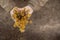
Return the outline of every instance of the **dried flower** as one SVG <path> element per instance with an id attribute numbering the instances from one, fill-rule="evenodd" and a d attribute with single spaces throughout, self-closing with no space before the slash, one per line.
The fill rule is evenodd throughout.
<path id="1" fill-rule="evenodd" d="M 18 27 L 21 32 L 24 32 L 25 31 L 25 27 L 29 22 L 32 23 L 32 21 L 29 21 L 30 16 L 31 18 L 31 13 L 30 15 L 28 9 L 26 12 L 25 9 L 20 11 L 16 10 L 17 8 L 15 6 L 14 11 L 12 17 L 15 21 L 14 26 L 14 27 Z"/>

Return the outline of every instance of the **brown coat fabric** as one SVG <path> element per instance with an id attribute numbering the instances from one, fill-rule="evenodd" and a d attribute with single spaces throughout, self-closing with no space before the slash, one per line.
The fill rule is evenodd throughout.
<path id="1" fill-rule="evenodd" d="M 17 6 L 18 7 L 24 7 L 28 5 L 31 6 L 34 11 L 36 11 L 40 9 L 42 5 L 43 7 L 44 5 L 48 0 L 27 0 L 23 1 L 19 0 L 1 0 L 0 3 L 0 4 L 6 11 L 10 11 L 12 8 Z"/>

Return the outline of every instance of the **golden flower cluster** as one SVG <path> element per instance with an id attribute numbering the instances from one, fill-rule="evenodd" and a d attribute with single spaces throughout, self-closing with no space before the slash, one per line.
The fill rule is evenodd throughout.
<path id="1" fill-rule="evenodd" d="M 32 23 L 32 21 L 28 19 L 31 17 L 31 14 L 29 14 L 29 10 L 25 11 L 25 9 L 21 11 L 17 11 L 15 7 L 13 12 L 14 14 L 12 16 L 13 19 L 15 20 L 14 27 L 18 27 L 22 33 L 23 32 L 25 31 L 25 27 L 28 23 Z"/>

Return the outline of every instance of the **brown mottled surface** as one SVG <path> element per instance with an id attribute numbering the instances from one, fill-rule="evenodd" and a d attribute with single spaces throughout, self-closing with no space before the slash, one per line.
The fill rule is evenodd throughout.
<path id="1" fill-rule="evenodd" d="M 31 18 L 33 22 L 32 24 L 27 25 L 26 30 L 24 33 L 20 33 L 18 29 L 19 28 L 13 28 L 12 24 L 13 26 L 13 20 L 11 18 L 9 13 L 7 13 L 0 5 L 0 40 L 60 40 L 60 0 L 49 0 L 45 6 L 43 7 L 38 11 L 33 13 L 32 17 Z"/>

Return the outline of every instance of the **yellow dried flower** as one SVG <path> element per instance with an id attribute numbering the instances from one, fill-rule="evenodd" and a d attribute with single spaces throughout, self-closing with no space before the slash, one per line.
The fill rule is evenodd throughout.
<path id="1" fill-rule="evenodd" d="M 17 8 L 16 6 L 14 9 L 14 14 L 12 16 L 13 19 L 15 20 L 14 27 L 18 27 L 21 32 L 24 32 L 25 31 L 25 27 L 29 22 L 32 23 L 32 21 L 29 21 L 29 19 L 31 16 L 32 15 L 28 13 L 28 10 L 26 13 L 25 9 L 19 12 L 16 10 Z"/>

